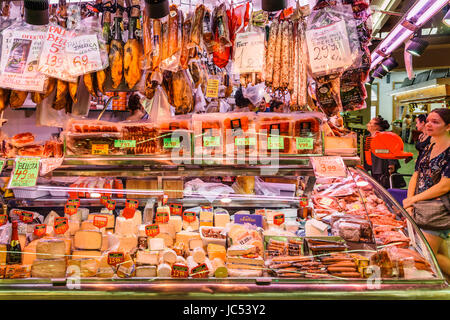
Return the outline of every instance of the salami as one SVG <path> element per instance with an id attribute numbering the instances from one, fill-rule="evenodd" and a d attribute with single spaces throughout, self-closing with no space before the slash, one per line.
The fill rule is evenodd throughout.
<path id="1" fill-rule="evenodd" d="M 202 31 L 202 26 L 203 18 L 205 10 L 205 6 L 201 4 L 199 5 L 198 5 L 195 11 L 193 20 L 192 25 L 191 33 L 190 37 L 191 45 L 195 46 L 199 46 L 200 44 L 201 35 Z"/>
<path id="2" fill-rule="evenodd" d="M 288 90 L 291 94 L 293 92 L 294 84 L 294 79 L 295 69 L 294 67 L 296 63 L 295 64 L 294 57 L 294 34 L 293 30 L 294 26 L 293 23 L 289 23 L 289 61 L 288 70 L 289 74 L 288 85 Z"/>
<path id="3" fill-rule="evenodd" d="M 282 46 L 281 55 L 281 65 L 280 86 L 282 90 L 284 90 L 288 87 L 289 83 L 289 69 L 290 67 L 289 62 L 290 64 L 289 53 L 290 42 L 289 33 L 289 22 L 287 21 L 283 21 L 282 28 L 282 37 L 281 48 Z"/>
<path id="4" fill-rule="evenodd" d="M 282 24 L 280 21 L 279 26 L 277 31 L 277 35 L 275 49 L 274 65 L 273 72 L 273 80 L 272 87 L 273 91 L 277 90 L 280 86 L 281 67 L 281 63 L 282 33 Z"/>
<path id="5" fill-rule="evenodd" d="M 279 24 L 277 20 L 276 20 L 271 24 L 270 29 L 267 50 L 265 68 L 265 76 L 266 86 L 271 86 L 273 83 L 274 66 L 275 52 L 276 43 Z"/>
<path id="6" fill-rule="evenodd" d="M 307 103 L 307 58 L 306 45 L 304 35 L 304 31 L 303 24 L 299 21 L 298 28 L 298 37 L 299 55 L 298 62 L 299 66 L 298 75 L 298 103 L 297 103 L 299 107 L 305 107 Z M 300 108 L 303 109 L 305 108 Z"/>
<path id="7" fill-rule="evenodd" d="M 294 64 L 293 65 L 293 89 L 291 94 L 290 107 L 291 111 L 293 111 L 297 110 L 298 100 L 298 93 L 299 63 L 300 65 L 299 56 L 299 43 L 298 24 L 294 24 L 293 31 L 293 43 L 294 41 L 293 60 Z"/>

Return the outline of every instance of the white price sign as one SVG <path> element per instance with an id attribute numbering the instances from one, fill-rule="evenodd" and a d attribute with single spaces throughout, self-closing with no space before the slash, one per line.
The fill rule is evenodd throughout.
<path id="1" fill-rule="evenodd" d="M 69 61 L 65 53 L 66 44 L 72 36 L 72 32 L 60 26 L 49 25 L 39 62 L 38 71 L 50 77 L 60 79 L 64 81 L 74 82 L 78 79 L 70 74 L 69 73 Z"/>
<path id="2" fill-rule="evenodd" d="M 314 172 L 316 177 L 322 178 L 341 177 L 347 177 L 347 170 L 345 164 L 340 156 L 327 156 L 325 157 L 311 157 L 310 160 L 312 164 Z"/>
<path id="3" fill-rule="evenodd" d="M 264 57 L 265 47 L 264 45 L 265 37 L 264 33 L 250 32 L 245 33 L 238 33 L 236 37 L 234 49 L 233 68 L 233 72 L 236 74 L 245 73 L 262 72 L 264 63 Z"/>
<path id="4" fill-rule="evenodd" d="M 352 64 L 352 58 L 347 31 L 345 21 L 342 20 L 324 27 L 308 30 L 306 32 L 306 38 L 311 69 L 313 73 L 318 74 L 324 73 L 329 74 L 338 69 L 346 68 Z"/>
<path id="5" fill-rule="evenodd" d="M 66 53 L 69 61 L 70 67 L 69 72 L 73 75 L 79 76 L 80 75 L 93 72 L 98 71 L 103 69 L 98 40 L 95 34 L 89 35 L 83 35 L 75 37 L 68 41 L 66 48 Z"/>
<path id="6" fill-rule="evenodd" d="M 0 87 L 11 88 L 15 90 L 43 92 L 46 76 L 38 72 L 38 62 L 45 36 L 45 31 L 21 30 L 16 30 L 8 29 L 3 32 L 3 37 L 1 59 L 1 66 Z"/>

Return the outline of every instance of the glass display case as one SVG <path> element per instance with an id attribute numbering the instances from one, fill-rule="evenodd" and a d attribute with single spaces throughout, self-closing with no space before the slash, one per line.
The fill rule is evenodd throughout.
<path id="1" fill-rule="evenodd" d="M 22 248 L 22 264 L 13 266 L 2 263 L 1 295 L 15 294 L 27 298 L 49 296 L 70 297 L 168 297 L 180 298 L 188 294 L 192 297 L 282 297 L 287 293 L 300 297 L 323 297 L 330 294 L 345 297 L 393 297 L 399 294 L 437 296 L 448 292 L 447 285 L 427 242 L 411 218 L 380 185 L 356 166 L 360 160 L 355 157 L 342 158 L 347 166 L 346 178 L 317 178 L 308 157 L 281 160 L 277 167 L 250 165 L 176 165 L 173 159 L 158 157 L 135 158 L 117 157 L 72 158 L 64 159 L 61 166 L 39 178 L 36 187 L 15 189 L 14 196 L 3 198 L 12 221 L 17 220 Z M 13 161 L 9 160 L 1 175 L 9 176 Z M 38 226 L 44 224 L 45 232 L 36 232 Z M 34 216 L 31 221 L 24 222 L 26 214 Z M 4 238 L 8 222 L 2 227 Z"/>

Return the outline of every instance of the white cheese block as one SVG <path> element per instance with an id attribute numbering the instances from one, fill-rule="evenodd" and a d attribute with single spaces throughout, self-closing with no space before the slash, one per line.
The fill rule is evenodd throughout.
<path id="1" fill-rule="evenodd" d="M 138 250 L 136 256 L 136 263 L 142 265 L 142 264 L 147 265 L 158 265 L 159 261 L 159 251 Z"/>
<path id="2" fill-rule="evenodd" d="M 196 219 L 192 222 L 188 222 L 183 220 L 182 222 L 182 226 L 183 230 L 188 231 L 198 231 L 200 225 L 199 222 L 198 218 L 194 218 Z"/>
<path id="3" fill-rule="evenodd" d="M 73 243 L 74 247 L 78 249 L 89 250 L 100 250 L 102 246 L 102 233 L 97 231 L 86 231 L 80 230 L 75 233 Z"/>
<path id="4" fill-rule="evenodd" d="M 160 233 L 154 238 L 162 238 L 164 241 L 166 247 L 172 248 L 174 244 L 173 241 L 173 239 L 169 234 L 165 233 Z"/>
<path id="5" fill-rule="evenodd" d="M 118 235 L 119 244 L 119 248 L 118 251 L 122 251 L 126 253 L 126 252 L 130 252 L 135 248 L 137 247 L 137 236 L 133 234 L 131 235 Z"/>
<path id="6" fill-rule="evenodd" d="M 160 277 L 170 277 L 171 275 L 171 269 L 170 265 L 166 264 L 167 263 L 163 263 L 159 265 L 157 269 L 157 276 Z"/>
<path id="7" fill-rule="evenodd" d="M 173 225 L 174 229 L 176 233 L 180 232 L 182 229 L 182 217 L 180 216 L 175 216 L 173 215 L 169 217 L 169 219 L 168 224 Z"/>
<path id="8" fill-rule="evenodd" d="M 184 243 L 186 248 L 189 248 L 189 244 L 191 240 L 198 239 L 202 240 L 201 239 L 200 234 L 196 232 L 182 231 L 176 234 L 176 242 L 182 242 Z"/>
<path id="9" fill-rule="evenodd" d="M 36 248 L 36 257 L 39 259 L 53 259 L 64 258 L 66 252 L 65 243 L 63 240 L 49 239 L 42 239 L 37 243 Z"/>
<path id="10" fill-rule="evenodd" d="M 137 267 L 136 268 L 136 277 L 156 277 L 157 275 L 157 267 L 155 266 L 139 266 Z"/>
<path id="11" fill-rule="evenodd" d="M 328 236 L 328 230 L 327 232 L 328 225 L 322 222 L 315 219 L 311 219 L 306 222 L 305 227 L 305 236 Z"/>
<path id="12" fill-rule="evenodd" d="M 89 231 L 98 231 L 102 233 L 103 234 L 106 232 L 106 228 L 99 228 L 95 226 L 94 227 L 93 220 L 86 220 L 81 223 L 80 230 Z"/>
<path id="13" fill-rule="evenodd" d="M 227 213 L 220 211 L 222 212 L 215 212 L 214 215 L 214 226 L 217 227 L 224 227 L 224 229 L 229 222 L 230 224 L 230 217 L 229 213 Z"/>
<path id="14" fill-rule="evenodd" d="M 203 248 L 203 240 L 199 239 L 194 239 L 189 242 L 189 248 L 190 250 L 194 250 L 196 248 Z"/>
<path id="15" fill-rule="evenodd" d="M 114 228 L 115 222 L 115 216 L 112 214 L 97 214 L 93 213 L 88 215 L 88 220 L 90 220 L 94 221 L 94 217 L 96 216 L 100 216 L 108 218 L 107 219 L 107 224 L 105 228 L 108 229 Z"/>
<path id="16" fill-rule="evenodd" d="M 206 258 L 206 254 L 202 247 L 201 249 L 198 247 L 194 249 L 191 254 L 193 258 L 194 261 L 198 264 L 204 263 Z"/>
<path id="17" fill-rule="evenodd" d="M 175 251 L 171 249 L 165 249 L 162 253 L 162 257 L 165 263 L 172 264 L 176 262 L 177 260 L 177 255 Z"/>
<path id="18" fill-rule="evenodd" d="M 158 250 L 164 250 L 165 248 L 165 246 L 164 239 L 160 238 L 149 238 L 148 241 L 148 246 L 151 251 Z"/>
<path id="19" fill-rule="evenodd" d="M 200 212 L 199 217 L 199 225 L 202 226 L 213 226 L 214 216 L 212 209 L 210 210 L 203 210 L 203 208 Z"/>
<path id="20" fill-rule="evenodd" d="M 86 277 L 96 277 L 99 266 L 99 261 L 93 258 L 79 258 L 75 259 L 68 260 L 67 275 L 68 277 L 72 276 L 77 277 L 75 276 Z"/>
<path id="21" fill-rule="evenodd" d="M 101 256 L 101 252 L 98 250 L 74 250 L 72 253 L 72 259 L 91 258 L 100 258 Z"/>
<path id="22" fill-rule="evenodd" d="M 137 234 L 139 229 L 139 225 L 136 225 L 134 220 L 132 219 L 127 219 L 123 217 L 118 217 L 116 220 L 115 233 L 117 234 L 126 235 Z"/>
<path id="23" fill-rule="evenodd" d="M 31 276 L 35 278 L 65 278 L 66 274 L 66 258 L 60 259 L 46 260 L 38 259 L 34 260 L 31 270 Z"/>

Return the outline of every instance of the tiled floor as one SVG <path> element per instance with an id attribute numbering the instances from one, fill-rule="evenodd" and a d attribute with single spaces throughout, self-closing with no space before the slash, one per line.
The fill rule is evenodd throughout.
<path id="1" fill-rule="evenodd" d="M 417 151 L 414 144 L 404 144 L 404 151 L 406 152 L 410 152 L 414 154 L 414 159 L 409 162 L 405 164 L 405 160 L 399 160 L 400 162 L 401 168 L 397 171 L 401 174 L 408 174 L 412 175 L 414 172 L 415 164 L 417 157 L 418 152 Z M 408 185 L 410 178 L 411 177 L 405 177 L 405 178 L 407 185 Z M 405 189 L 407 188 L 406 186 Z"/>

